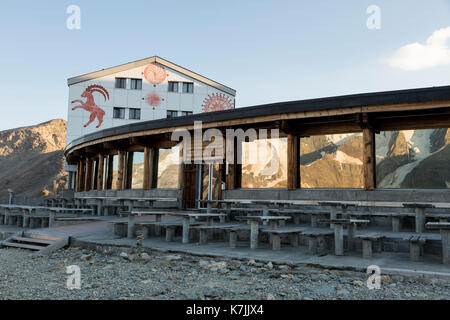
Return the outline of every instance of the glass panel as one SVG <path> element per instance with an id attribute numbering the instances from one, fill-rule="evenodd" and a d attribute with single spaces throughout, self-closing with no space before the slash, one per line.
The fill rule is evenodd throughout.
<path id="1" fill-rule="evenodd" d="M 115 190 L 117 189 L 118 171 L 118 155 L 114 155 L 113 158 L 113 171 L 112 184 L 111 189 Z"/>
<path id="2" fill-rule="evenodd" d="M 144 152 L 134 152 L 133 158 L 132 177 L 132 184 L 131 188 L 134 189 L 141 189 L 143 188 L 144 166 Z"/>
<path id="3" fill-rule="evenodd" d="M 242 150 L 242 188 L 287 188 L 287 138 L 282 138 L 280 139 L 261 139 L 250 142 L 243 143 Z"/>
<path id="4" fill-rule="evenodd" d="M 300 139 L 300 165 L 301 187 L 304 188 L 363 188 L 363 148 L 362 133 L 353 133 L 349 134 L 339 134 L 314 136 Z"/>
<path id="5" fill-rule="evenodd" d="M 179 164 L 180 160 L 179 158 L 180 150 L 178 146 L 168 149 L 159 149 L 158 166 L 158 175 L 157 188 L 178 188 L 179 184 L 180 165 Z"/>
<path id="6" fill-rule="evenodd" d="M 384 131 L 375 135 L 376 155 L 376 179 L 378 188 L 394 188 L 435 189 L 445 189 L 450 188 L 450 129 L 442 129 L 414 130 L 390 131 Z"/>

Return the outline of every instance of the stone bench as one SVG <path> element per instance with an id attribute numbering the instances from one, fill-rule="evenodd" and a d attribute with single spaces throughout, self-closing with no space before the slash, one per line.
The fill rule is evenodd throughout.
<path id="1" fill-rule="evenodd" d="M 243 225 L 241 224 L 234 227 L 228 228 L 224 230 L 229 232 L 229 244 L 230 248 L 236 248 L 237 244 L 237 236 L 238 232 L 242 231 L 246 231 L 250 232 L 251 228 L 250 229 L 250 225 Z"/>
<path id="2" fill-rule="evenodd" d="M 423 235 L 411 235 L 413 236 L 408 236 L 403 240 L 408 241 L 409 241 L 410 251 L 410 260 L 416 262 L 421 260 L 421 256 L 423 256 L 423 247 L 427 240 L 427 237 Z"/>
<path id="3" fill-rule="evenodd" d="M 351 216 L 363 216 L 372 217 L 374 216 L 389 217 L 391 218 L 392 232 L 400 232 L 401 228 L 401 217 L 411 216 L 415 216 L 414 215 L 410 213 L 392 212 L 349 212 L 348 214 Z"/>
<path id="4" fill-rule="evenodd" d="M 300 224 L 300 215 L 306 215 L 310 216 L 311 226 L 313 228 L 317 228 L 317 222 L 319 217 L 327 216 L 331 215 L 329 211 L 318 210 L 304 209 L 269 209 L 269 212 L 271 212 L 279 215 L 292 216 L 293 220 L 293 224 L 297 225 Z"/>
<path id="5" fill-rule="evenodd" d="M 112 231 L 114 235 L 121 237 L 127 237 L 128 231 L 128 222 L 124 221 L 113 221 L 108 224 L 112 225 Z"/>
<path id="6" fill-rule="evenodd" d="M 367 234 L 362 234 L 354 236 L 354 238 L 363 240 L 362 241 L 362 254 L 363 258 L 367 259 L 371 259 L 372 257 L 372 248 L 375 247 L 375 251 L 378 252 L 382 252 L 383 248 L 383 240 L 386 236 L 381 234 L 375 233 L 369 233 Z M 378 246 L 374 245 L 378 243 Z"/>
<path id="7" fill-rule="evenodd" d="M 302 235 L 306 236 L 308 240 L 308 246 L 309 254 L 313 255 L 317 254 L 318 243 L 318 239 L 320 238 L 325 239 L 325 237 L 332 236 L 334 235 L 334 231 L 327 229 L 319 229 L 317 230 L 307 230 L 302 232 Z"/>
<path id="8" fill-rule="evenodd" d="M 199 232 L 199 244 L 207 244 L 208 236 L 208 232 L 212 230 L 218 230 L 229 231 L 230 229 L 237 228 L 240 226 L 236 224 L 228 224 L 230 225 L 223 224 L 219 224 L 217 225 L 201 225 L 192 227 L 191 229 L 200 231 Z"/>
<path id="9" fill-rule="evenodd" d="M 290 236 L 290 244 L 294 247 L 298 247 L 299 239 L 299 233 L 302 233 L 306 229 L 302 227 L 282 227 L 284 228 L 272 229 L 263 229 L 262 232 L 271 234 L 270 235 L 270 236 L 272 244 L 272 250 L 277 251 L 281 250 L 281 235 L 286 234 Z"/>

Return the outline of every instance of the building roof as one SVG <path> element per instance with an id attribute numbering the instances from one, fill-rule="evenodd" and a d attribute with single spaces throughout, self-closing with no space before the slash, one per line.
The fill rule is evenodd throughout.
<path id="1" fill-rule="evenodd" d="M 91 80 L 102 77 L 119 72 L 139 67 L 153 63 L 158 63 L 185 75 L 196 80 L 204 83 L 215 88 L 233 96 L 237 95 L 236 94 L 236 90 L 221 84 L 217 82 L 198 74 L 157 56 L 153 56 L 148 58 L 139 60 L 116 66 L 85 74 L 74 77 L 68 78 L 68 86 L 78 83 Z"/>
<path id="2" fill-rule="evenodd" d="M 203 113 L 167 119 L 160 119 L 140 122 L 106 129 L 89 134 L 76 139 L 67 146 L 66 150 L 83 143 L 108 137 L 142 131 L 191 125 L 196 121 L 202 121 L 203 123 L 218 122 L 228 123 L 230 121 L 240 119 L 248 119 L 242 121 L 247 123 L 249 119 L 267 117 L 273 119 L 280 115 L 352 108 L 363 108 L 368 112 L 376 111 L 377 107 L 389 105 L 402 106 L 415 105 L 419 108 L 426 109 L 435 106 L 440 107 L 450 107 L 450 86 L 443 86 L 439 87 L 434 87 L 358 94 L 294 101 L 274 103 L 233 109 L 221 111 Z"/>

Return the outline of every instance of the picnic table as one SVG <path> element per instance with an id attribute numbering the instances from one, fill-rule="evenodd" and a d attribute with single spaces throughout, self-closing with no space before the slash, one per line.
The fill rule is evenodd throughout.
<path id="1" fill-rule="evenodd" d="M 427 229 L 430 229 L 439 230 L 441 235 L 442 249 L 442 258 L 443 264 L 450 264 L 450 222 L 430 222 L 425 225 Z"/>
<path id="2" fill-rule="evenodd" d="M 239 216 L 241 217 L 236 217 L 237 220 L 245 220 L 250 221 L 251 226 L 250 231 L 250 245 L 251 249 L 257 249 L 258 245 L 259 227 L 259 222 L 269 221 L 271 229 L 274 229 L 278 227 L 279 220 L 280 221 L 285 221 L 291 219 L 291 217 L 285 216 Z"/>
<path id="3" fill-rule="evenodd" d="M 227 216 L 224 214 L 210 213 L 206 213 L 184 212 L 169 212 L 168 215 L 181 217 L 183 219 L 182 238 L 182 243 L 189 243 L 189 238 L 190 226 L 191 220 L 201 218 L 206 218 L 206 224 L 208 225 L 212 225 L 214 217 L 215 218 L 219 218 Z"/>
<path id="4" fill-rule="evenodd" d="M 354 237 L 356 226 L 357 224 L 370 223 L 370 220 L 356 219 L 325 219 L 317 221 L 318 223 L 333 224 L 335 241 L 335 256 L 344 256 L 344 243 L 343 239 L 344 234 L 343 229 L 344 231 L 344 225 L 346 225 L 348 230 L 348 244 L 352 243 Z"/>
<path id="5" fill-rule="evenodd" d="M 154 216 L 156 222 L 161 222 L 161 216 L 169 214 L 167 213 L 169 212 L 161 211 L 126 211 L 119 213 L 122 215 L 126 215 L 128 216 L 127 235 L 128 238 L 134 238 L 135 234 L 135 217 L 138 216 L 148 215 L 149 216 Z M 160 234 L 160 230 L 158 225 L 155 228 L 155 232 L 158 236 Z"/>
<path id="6" fill-rule="evenodd" d="M 413 208 L 415 211 L 415 225 L 416 233 L 423 233 L 425 224 L 425 209 L 430 208 L 435 208 L 435 205 L 428 203 L 402 203 L 403 207 L 408 208 Z"/>

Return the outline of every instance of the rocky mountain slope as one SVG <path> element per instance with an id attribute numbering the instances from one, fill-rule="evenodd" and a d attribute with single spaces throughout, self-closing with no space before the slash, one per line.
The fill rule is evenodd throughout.
<path id="1" fill-rule="evenodd" d="M 56 180 L 57 191 L 60 191 L 65 185 L 67 178 L 64 168 L 63 152 L 66 142 L 66 131 L 67 125 L 65 120 L 61 119 L 58 119 L 32 126 L 0 131 L 0 197 L 8 195 L 7 189 L 13 189 L 16 196 L 25 197 L 35 197 L 46 196 L 52 194 L 54 180 Z"/>

